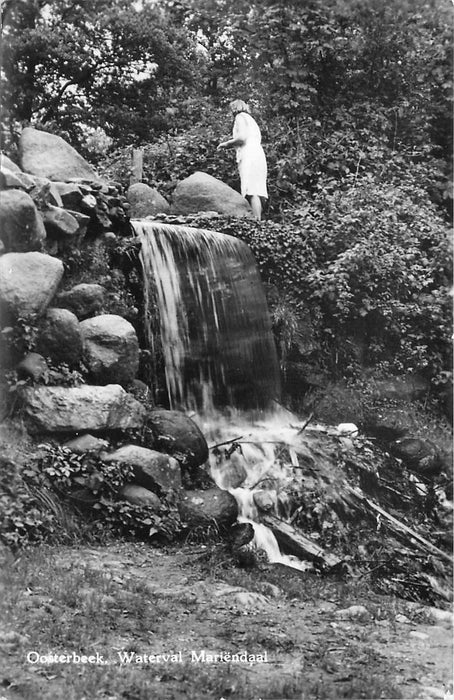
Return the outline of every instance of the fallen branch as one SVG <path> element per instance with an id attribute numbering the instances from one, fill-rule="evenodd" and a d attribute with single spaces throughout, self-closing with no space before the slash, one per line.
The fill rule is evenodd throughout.
<path id="1" fill-rule="evenodd" d="M 210 446 L 209 449 L 210 450 L 226 445 L 233 443 L 235 443 L 242 439 L 245 436 L 238 436 L 238 437 L 230 439 L 226 441 Z"/>
<path id="2" fill-rule="evenodd" d="M 347 486 L 348 492 L 364 506 L 364 505 L 375 514 L 378 514 L 387 521 L 388 524 L 395 533 L 399 535 L 406 535 L 412 538 L 418 546 L 447 561 L 452 565 L 454 561 L 452 557 L 431 543 L 420 535 L 414 530 L 401 522 L 382 508 L 374 503 L 357 490 L 351 487 Z"/>
<path id="3" fill-rule="evenodd" d="M 309 538 L 299 532 L 291 525 L 285 522 L 273 515 L 268 513 L 261 515 L 261 522 L 272 530 L 278 542 L 284 549 L 302 559 L 308 559 L 329 568 L 339 565 L 343 561 L 336 556 L 326 552 L 317 544 Z"/>
<path id="4" fill-rule="evenodd" d="M 313 418 L 314 414 L 312 411 L 307 419 L 300 429 L 298 430 L 297 435 L 300 435 L 305 429 L 309 424 Z"/>

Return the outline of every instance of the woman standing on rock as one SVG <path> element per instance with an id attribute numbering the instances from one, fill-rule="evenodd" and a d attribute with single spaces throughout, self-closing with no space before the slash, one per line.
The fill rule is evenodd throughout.
<path id="1" fill-rule="evenodd" d="M 262 199 L 268 198 L 267 189 L 267 167 L 266 158 L 261 143 L 261 132 L 256 122 L 250 114 L 249 106 L 242 100 L 235 100 L 230 105 L 230 110 L 234 116 L 233 133 L 231 139 L 218 145 L 217 150 L 233 147 L 236 149 L 236 157 L 241 183 L 241 194 L 248 199 L 255 217 L 260 221 L 262 212 Z"/>

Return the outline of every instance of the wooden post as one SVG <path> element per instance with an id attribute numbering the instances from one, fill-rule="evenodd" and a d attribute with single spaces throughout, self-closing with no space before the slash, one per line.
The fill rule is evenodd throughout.
<path id="1" fill-rule="evenodd" d="M 130 185 L 135 183 L 142 182 L 143 176 L 143 149 L 139 148 L 132 150 L 132 158 L 130 180 Z"/>

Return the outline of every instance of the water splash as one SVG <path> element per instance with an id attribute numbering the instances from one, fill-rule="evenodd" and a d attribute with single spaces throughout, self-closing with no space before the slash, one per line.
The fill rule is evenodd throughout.
<path id="1" fill-rule="evenodd" d="M 169 401 L 172 408 L 199 410 L 206 414 L 219 407 L 265 408 L 281 394 L 277 356 L 264 292 L 252 253 L 244 243 L 234 237 L 211 231 L 144 220 L 132 222 L 142 244 L 141 257 L 144 271 L 145 315 L 149 314 L 150 300 L 155 289 L 158 300 L 161 336 Z M 151 347 L 151 327 L 147 325 L 148 340 Z"/>
<path id="2" fill-rule="evenodd" d="M 301 435 L 297 417 L 284 410 L 275 410 L 256 420 L 253 416 L 238 412 L 231 412 L 229 416 L 206 417 L 196 416 L 195 418 L 212 446 L 209 459 L 211 476 L 219 487 L 228 490 L 236 499 L 239 511 L 239 522 L 250 522 L 254 529 L 253 547 L 265 551 L 269 563 L 280 563 L 303 571 L 313 569 L 312 564 L 300 560 L 295 556 L 283 554 L 272 531 L 260 522 L 260 509 L 257 502 L 268 511 L 287 521 L 290 513 L 289 493 L 300 493 L 304 482 L 299 466 L 300 460 L 313 461 L 319 456 L 320 430 L 314 426 L 310 434 Z M 329 469 L 329 461 L 324 464 Z"/>

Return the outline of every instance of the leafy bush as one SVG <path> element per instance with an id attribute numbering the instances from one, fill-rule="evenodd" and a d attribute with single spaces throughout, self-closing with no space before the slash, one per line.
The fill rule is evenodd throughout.
<path id="1" fill-rule="evenodd" d="M 282 295 L 293 301 L 285 322 L 280 318 L 280 341 L 289 353 L 289 331 L 300 313 L 309 311 L 318 341 L 322 349 L 322 364 L 336 376 L 357 373 L 362 366 L 376 366 L 389 373 L 418 372 L 430 377 L 435 383 L 446 382 L 451 366 L 451 306 L 452 260 L 449 228 L 434 204 L 429 201 L 423 188 L 416 183 L 413 172 L 402 180 L 390 176 L 386 183 L 366 174 L 360 179 L 352 176 L 344 187 L 334 190 L 326 189 L 297 210 L 288 211 L 288 220 L 283 222 L 236 220 L 219 217 L 210 223 L 211 228 L 240 238 L 249 245 L 255 257 L 263 280 L 269 289 L 278 290 L 280 294 L 269 294 L 271 311 L 277 321 Z"/>
<path id="2" fill-rule="evenodd" d="M 0 523 L 0 538 L 9 546 L 16 548 L 28 542 L 61 541 L 70 535 L 66 523 L 72 524 L 75 517 L 81 522 L 89 520 L 91 537 L 105 537 L 106 533 L 143 538 L 159 536 L 165 539 L 173 539 L 179 531 L 180 522 L 177 508 L 170 493 L 165 501 L 161 498 L 162 508 L 159 513 L 153 512 L 149 507 L 133 505 L 118 499 L 118 493 L 123 485 L 132 480 L 133 472 L 129 465 L 107 464 L 97 457 L 89 454 L 79 455 L 62 446 L 42 445 L 40 457 L 25 467 L 20 473 L 12 462 L 2 474 L 0 500 L 2 519 Z"/>

